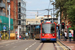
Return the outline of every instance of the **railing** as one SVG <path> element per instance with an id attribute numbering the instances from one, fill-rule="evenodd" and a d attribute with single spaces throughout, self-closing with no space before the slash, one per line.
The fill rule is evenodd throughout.
<path id="1" fill-rule="evenodd" d="M 0 16 L 6 16 L 4 12 L 0 12 Z"/>
<path id="2" fill-rule="evenodd" d="M 0 7 L 4 7 L 5 9 L 5 3 L 2 2 L 4 1 L 0 2 Z"/>

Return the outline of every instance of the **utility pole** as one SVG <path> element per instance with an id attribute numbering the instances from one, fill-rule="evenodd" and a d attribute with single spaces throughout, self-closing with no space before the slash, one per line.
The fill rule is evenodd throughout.
<path id="1" fill-rule="evenodd" d="M 9 40 L 10 38 L 10 4 L 9 6 Z"/>
<path id="2" fill-rule="evenodd" d="M 53 23 L 54 11 L 54 2 L 52 3 L 53 7 L 53 12 L 52 23 Z"/>
<path id="3" fill-rule="evenodd" d="M 49 17 L 49 8 L 48 10 L 48 19 Z"/>

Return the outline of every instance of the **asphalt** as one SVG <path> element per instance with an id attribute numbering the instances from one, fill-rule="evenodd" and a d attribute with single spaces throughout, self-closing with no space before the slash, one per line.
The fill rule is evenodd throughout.
<path id="1" fill-rule="evenodd" d="M 43 43 L 40 43 L 40 40 L 4 40 L 0 41 L 0 50 L 39 50 L 39 49 Z M 63 50 L 67 47 L 64 46 L 63 48 L 63 44 L 62 46 L 61 42 L 57 41 L 58 42 L 54 43 L 55 45 L 54 47 L 53 42 L 45 42 L 41 49 L 42 50 L 55 50 L 55 46 L 57 50 Z"/>
<path id="2" fill-rule="evenodd" d="M 6 41 L 7 43 L 2 42 L 1 44 L 0 42 L 0 50 L 36 50 L 36 49 L 40 43 L 38 42 L 40 41 L 32 40 L 17 40 L 13 41 L 10 41 L 12 42 Z M 33 48 L 33 46 L 34 46 L 34 47 Z"/>

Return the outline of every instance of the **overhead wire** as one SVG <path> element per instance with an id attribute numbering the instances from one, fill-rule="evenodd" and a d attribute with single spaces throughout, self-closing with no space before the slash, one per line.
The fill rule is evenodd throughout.
<path id="1" fill-rule="evenodd" d="M 40 14 L 37 15 L 42 15 L 48 11 L 46 11 Z M 34 15 L 25 15 L 28 16 L 36 16 Z"/>
<path id="2" fill-rule="evenodd" d="M 25 10 L 28 11 L 46 11 L 44 10 Z"/>

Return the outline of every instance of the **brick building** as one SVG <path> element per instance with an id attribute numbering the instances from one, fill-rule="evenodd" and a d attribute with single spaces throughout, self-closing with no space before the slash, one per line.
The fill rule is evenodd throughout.
<path id="1" fill-rule="evenodd" d="M 18 26 L 18 0 L 10 0 L 8 4 L 9 6 L 10 4 L 10 16 L 13 20 L 13 21 L 14 25 L 13 23 L 14 28 L 12 32 L 15 33 L 16 33 Z"/>

